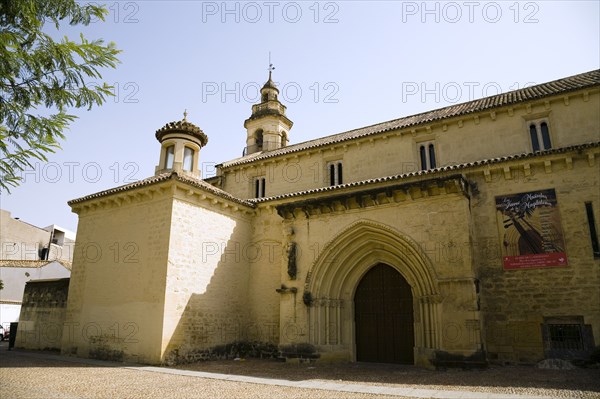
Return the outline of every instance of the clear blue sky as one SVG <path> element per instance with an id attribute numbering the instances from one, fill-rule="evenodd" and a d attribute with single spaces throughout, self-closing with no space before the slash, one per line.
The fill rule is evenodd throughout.
<path id="1" fill-rule="evenodd" d="M 58 224 L 75 231 L 78 218 L 67 205 L 68 200 L 151 176 L 158 161 L 159 145 L 153 133 L 167 122 L 181 119 L 184 109 L 188 109 L 188 120 L 200 126 L 210 139 L 199 160 L 209 175 L 215 164 L 240 156 L 245 143 L 244 121 L 250 114 L 251 104 L 257 102 L 257 89 L 266 81 L 269 53 L 276 68 L 273 76 L 282 91 L 280 96 L 294 125 L 290 133 L 291 144 L 485 96 L 600 68 L 599 1 L 499 1 L 463 2 L 361 1 L 307 2 L 115 1 L 106 3 L 110 12 L 106 21 L 83 29 L 67 27 L 59 33 L 75 38 L 81 30 L 87 37 L 114 41 L 123 51 L 118 69 L 105 71 L 104 79 L 115 86 L 117 95 L 100 108 L 75 112 L 80 118 L 70 127 L 62 150 L 50 156 L 49 164 L 39 163 L 24 175 L 26 181 L 9 195 L 1 194 L 1 207 L 12 212 L 12 216 L 39 226 Z"/>

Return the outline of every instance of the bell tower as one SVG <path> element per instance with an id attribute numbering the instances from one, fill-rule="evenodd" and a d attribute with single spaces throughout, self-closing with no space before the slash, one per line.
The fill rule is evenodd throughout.
<path id="1" fill-rule="evenodd" d="M 294 123 L 285 116 L 286 108 L 278 99 L 279 91 L 272 79 L 272 71 L 274 68 L 271 63 L 269 70 L 269 77 L 267 81 L 261 89 L 261 102 L 252 106 L 252 115 L 243 123 L 247 131 L 246 147 L 244 153 L 246 155 L 263 151 L 270 151 L 287 146 L 289 131 Z"/>
<path id="2" fill-rule="evenodd" d="M 197 126 L 187 121 L 187 112 L 185 110 L 183 120 L 168 123 L 164 126 L 156 131 L 155 137 L 161 143 L 161 150 L 159 162 L 155 169 L 155 174 L 173 171 L 179 174 L 191 176 L 197 178 L 201 178 L 199 167 L 199 155 L 201 148 L 207 144 L 208 138 L 204 132 Z"/>

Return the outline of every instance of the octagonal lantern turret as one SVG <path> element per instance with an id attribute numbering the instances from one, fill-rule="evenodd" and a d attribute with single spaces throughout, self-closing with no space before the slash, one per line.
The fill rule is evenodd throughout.
<path id="1" fill-rule="evenodd" d="M 161 149 L 159 163 L 156 167 L 155 174 L 173 171 L 183 175 L 188 175 L 200 179 L 199 160 L 200 149 L 207 144 L 208 138 L 204 132 L 197 126 L 187 121 L 187 112 L 184 112 L 184 116 L 182 120 L 167 123 L 166 125 L 156 131 L 155 137 L 161 144 Z"/>

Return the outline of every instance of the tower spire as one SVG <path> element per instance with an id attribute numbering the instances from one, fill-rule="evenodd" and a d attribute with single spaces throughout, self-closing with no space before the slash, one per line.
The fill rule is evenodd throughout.
<path id="1" fill-rule="evenodd" d="M 275 68 L 272 63 L 269 63 L 269 69 L 268 67 L 269 75 L 269 79 L 267 80 L 271 80 L 272 78 L 272 72 Z"/>
<path id="2" fill-rule="evenodd" d="M 269 80 L 271 80 L 272 72 L 275 68 L 273 65 L 273 63 L 271 61 L 271 53 L 269 50 L 269 65 L 268 69 L 269 73 Z"/>
<path id="3" fill-rule="evenodd" d="M 286 107 L 278 99 L 279 91 L 272 79 L 272 72 L 275 68 L 270 61 L 270 53 L 269 56 L 269 77 L 267 81 L 260 90 L 261 98 L 261 102 L 252 106 L 252 114 L 244 123 L 247 133 L 246 147 L 244 151 L 245 155 L 261 151 L 268 151 L 277 149 L 286 146 L 288 142 L 288 133 L 294 123 L 285 116 Z"/>

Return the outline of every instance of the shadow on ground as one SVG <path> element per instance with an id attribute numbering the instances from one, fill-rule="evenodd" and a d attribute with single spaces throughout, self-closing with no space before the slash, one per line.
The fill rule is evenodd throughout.
<path id="1" fill-rule="evenodd" d="M 415 387 L 422 386 L 467 390 L 471 387 L 489 387 L 525 389 L 529 388 L 600 392 L 600 369 L 550 370 L 543 370 L 530 366 L 492 366 L 483 370 L 450 369 L 443 371 L 435 371 L 404 365 L 365 363 L 323 363 L 299 364 L 284 363 L 271 360 L 249 359 L 243 361 L 225 360 L 206 361 L 176 366 L 175 368 L 181 369 L 226 374 L 289 380 L 293 381 L 314 380 L 323 380 L 331 382 L 341 382 Z M 56 359 L 60 360 L 61 367 L 75 368 L 80 367 L 119 367 L 132 365 L 60 356 L 57 352 L 7 351 L 7 344 L 3 341 L 0 345 L 0 368 L 27 367 L 56 367 Z M 19 363 L 10 360 L 15 357 L 20 357 Z"/>
<path id="2" fill-rule="evenodd" d="M 285 379 L 294 381 L 309 380 L 347 381 L 351 382 L 402 385 L 431 385 L 467 387 L 473 386 L 534 388 L 578 390 L 600 392 L 600 369 L 550 370 L 543 370 L 530 366 L 494 366 L 481 370 L 448 369 L 444 371 L 423 369 L 412 366 L 403 365 L 368 363 L 347 363 L 329 364 L 325 363 L 297 364 L 284 363 L 268 360 L 249 359 L 244 361 L 208 361 L 176 366 L 181 369 L 269 378 Z"/>

